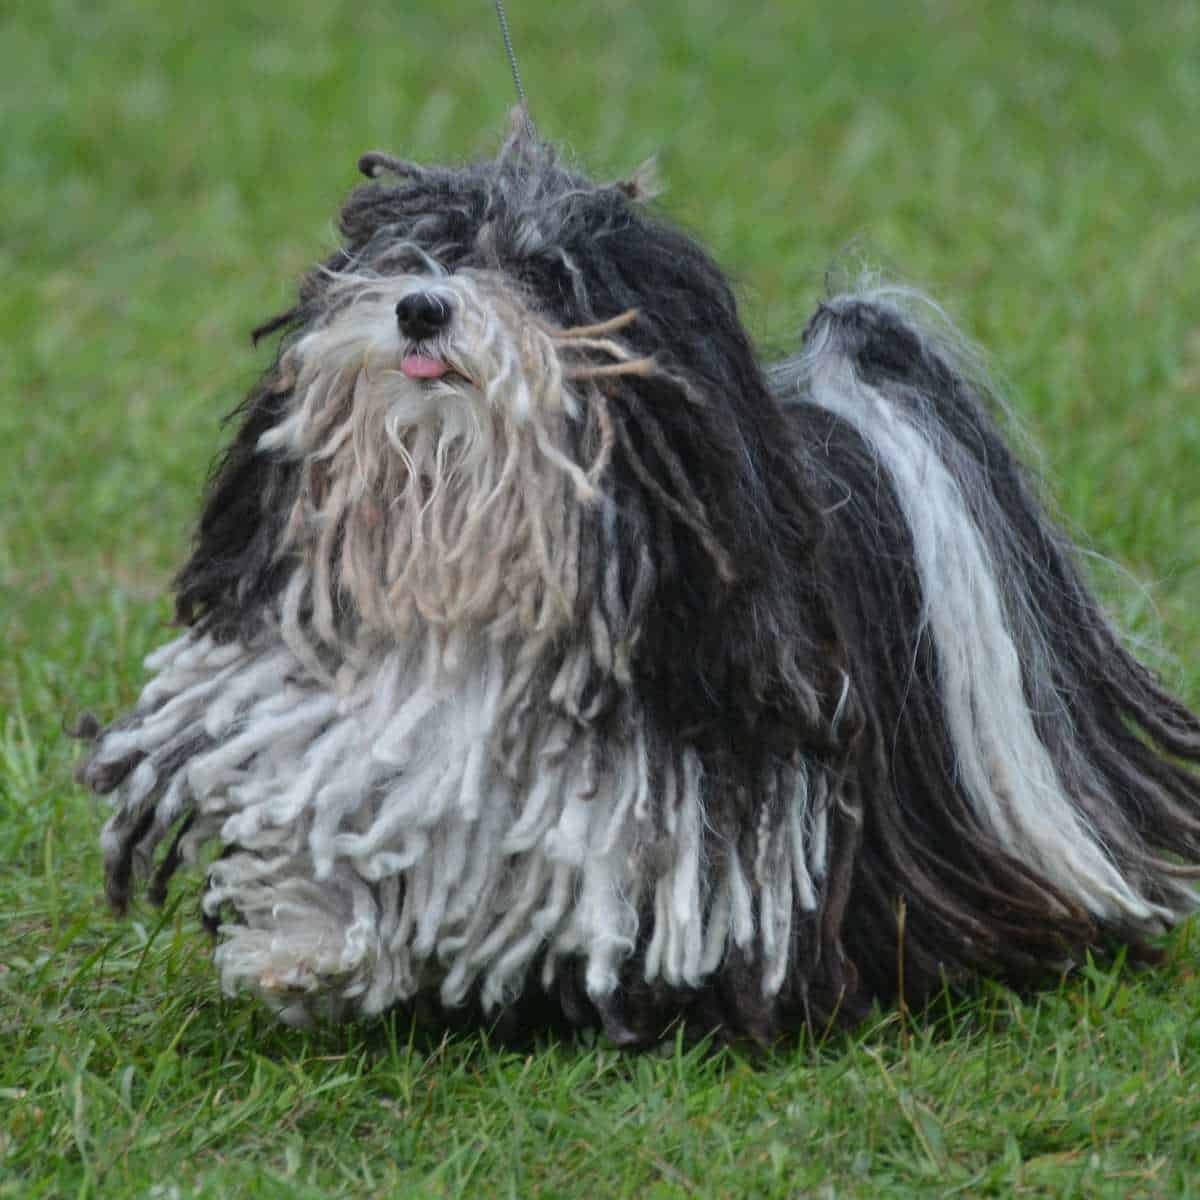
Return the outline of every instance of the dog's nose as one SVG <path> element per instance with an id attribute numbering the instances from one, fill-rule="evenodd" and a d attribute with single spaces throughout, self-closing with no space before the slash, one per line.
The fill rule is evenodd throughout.
<path id="1" fill-rule="evenodd" d="M 452 312 L 450 304 L 433 294 L 418 292 L 405 297 L 397 303 L 395 311 L 401 332 L 408 338 L 418 342 L 433 336 L 449 322 Z"/>

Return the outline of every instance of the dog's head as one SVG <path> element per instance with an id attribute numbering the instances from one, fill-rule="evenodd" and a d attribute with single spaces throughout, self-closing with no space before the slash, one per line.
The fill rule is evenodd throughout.
<path id="1" fill-rule="evenodd" d="M 555 151 L 518 127 L 495 160 L 459 167 L 421 167 L 374 153 L 359 164 L 372 181 L 353 191 L 340 217 L 344 246 L 304 278 L 296 306 L 258 331 L 286 330 L 278 360 L 244 408 L 241 430 L 216 474 L 193 556 L 180 578 L 179 614 L 223 637 L 250 637 L 268 613 L 334 651 L 365 638 L 403 636 L 419 623 L 544 639 L 603 620 L 625 648 L 650 629 L 659 666 L 681 696 L 736 695 L 711 671 L 732 656 L 720 619 L 732 616 L 762 629 L 819 602 L 816 597 L 782 591 L 818 536 L 819 520 L 800 483 L 784 417 L 770 395 L 722 272 L 692 239 L 648 210 L 639 181 L 599 185 L 563 165 Z M 739 679 L 762 696 L 795 669 L 759 638 L 764 663 Z M 795 632 L 775 643 L 805 649 Z M 834 640 L 822 616 L 817 640 Z"/>

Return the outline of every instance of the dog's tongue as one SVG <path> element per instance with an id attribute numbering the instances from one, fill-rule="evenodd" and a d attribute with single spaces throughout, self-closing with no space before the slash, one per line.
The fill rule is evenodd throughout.
<path id="1" fill-rule="evenodd" d="M 444 360 L 425 355 L 412 353 L 404 356 L 400 364 L 402 372 L 411 379 L 428 379 L 439 378 L 449 370 L 449 366 Z"/>

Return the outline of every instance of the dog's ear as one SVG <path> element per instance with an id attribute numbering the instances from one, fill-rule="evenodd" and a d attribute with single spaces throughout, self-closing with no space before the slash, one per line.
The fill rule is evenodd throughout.
<path id="1" fill-rule="evenodd" d="M 278 593 L 287 577 L 288 563 L 280 553 L 285 515 L 291 511 L 299 484 L 299 464 L 257 452 L 259 438 L 280 419 L 292 393 L 288 381 L 277 363 L 229 419 L 240 423 L 233 440 L 214 464 L 190 556 L 176 579 L 176 621 L 187 626 L 200 624 L 218 640 L 247 639 L 258 630 L 265 608 Z"/>
<path id="2" fill-rule="evenodd" d="M 838 704 L 845 706 L 845 677 L 831 598 L 823 593 L 815 558 L 825 525 L 791 424 L 769 390 L 728 282 L 703 248 L 681 232 L 613 195 L 611 189 L 574 208 L 580 220 L 565 248 L 574 273 L 586 283 L 581 301 L 564 316 L 578 324 L 636 311 L 618 335 L 633 358 L 654 364 L 650 370 L 610 379 L 605 392 L 614 435 L 612 464 L 604 485 L 621 522 L 604 557 L 619 559 L 624 586 L 646 599 L 636 620 L 635 672 L 668 726 L 686 739 L 728 746 L 762 744 L 766 725 L 781 751 L 830 744 Z M 655 582 L 650 590 L 633 587 L 649 573 Z"/>
<path id="3" fill-rule="evenodd" d="M 763 386 L 750 368 L 739 393 L 718 396 L 695 392 L 696 384 L 665 372 L 628 380 L 610 402 L 616 433 L 611 482 L 620 522 L 611 552 L 621 557 L 623 578 L 645 577 L 647 563 L 655 583 L 638 618 L 635 665 L 640 689 L 672 732 L 735 761 L 752 745 L 785 757 L 800 749 L 829 753 L 854 733 L 852 697 L 847 696 L 846 658 L 818 561 L 825 523 L 802 467 L 803 456 L 780 409 L 755 389 Z"/>

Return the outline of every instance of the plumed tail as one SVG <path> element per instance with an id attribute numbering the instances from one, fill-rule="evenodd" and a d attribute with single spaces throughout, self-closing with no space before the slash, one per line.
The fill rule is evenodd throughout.
<path id="1" fill-rule="evenodd" d="M 882 290 L 823 303 L 806 331 L 803 353 L 770 369 L 772 382 L 809 450 L 829 522 L 828 555 L 856 685 L 871 727 L 862 763 L 866 829 L 846 931 L 847 946 L 872 990 L 894 991 L 898 897 L 905 902 L 908 973 L 936 987 L 939 973 L 958 964 L 1022 970 L 1057 960 L 1107 934 L 1136 941 L 1195 910 L 1200 867 L 1200 721 L 1131 656 L 1084 584 L 1069 540 L 1044 513 L 1029 479 L 999 434 L 987 381 L 947 325 L 915 315 L 910 293 Z"/>

